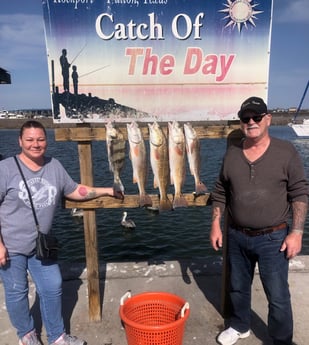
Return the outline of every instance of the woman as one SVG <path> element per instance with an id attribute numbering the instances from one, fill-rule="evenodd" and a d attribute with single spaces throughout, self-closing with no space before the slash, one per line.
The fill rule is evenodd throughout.
<path id="1" fill-rule="evenodd" d="M 0 161 L 0 222 L 1 226 L 0 237 L 0 273 L 5 291 L 6 305 L 12 325 L 16 328 L 19 339 L 19 345 L 40 345 L 34 326 L 34 322 L 29 309 L 27 272 L 29 272 L 35 284 L 37 292 L 40 298 L 40 306 L 42 318 L 47 334 L 49 345 L 84 345 L 84 341 L 65 333 L 62 312 L 62 279 L 58 263 L 52 260 L 41 261 L 36 258 L 35 252 L 37 231 L 28 195 L 27 189 L 13 157 Z M 75 200 L 85 200 L 105 195 L 121 198 L 122 196 L 112 188 L 98 188 L 86 186 L 74 182 L 58 160 L 45 156 L 47 146 L 46 131 L 42 124 L 36 121 L 27 121 L 21 128 L 19 137 L 20 153 L 17 157 L 31 194 L 41 232 L 46 233 L 50 231 L 57 206 L 63 196 Z"/>

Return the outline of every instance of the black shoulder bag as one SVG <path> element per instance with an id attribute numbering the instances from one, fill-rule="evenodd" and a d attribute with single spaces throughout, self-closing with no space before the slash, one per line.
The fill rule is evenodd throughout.
<path id="1" fill-rule="evenodd" d="M 55 260 L 57 259 L 58 250 L 59 248 L 59 244 L 57 238 L 49 234 L 45 234 L 40 231 L 40 227 L 37 218 L 30 191 L 23 173 L 18 161 L 15 155 L 14 158 L 17 165 L 26 187 L 28 193 L 31 206 L 38 234 L 36 241 L 36 258 L 40 260 L 44 260 L 48 259 Z"/>

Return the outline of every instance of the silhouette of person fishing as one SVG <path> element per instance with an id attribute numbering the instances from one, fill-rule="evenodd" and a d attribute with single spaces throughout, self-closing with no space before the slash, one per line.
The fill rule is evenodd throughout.
<path id="1" fill-rule="evenodd" d="M 63 86 L 64 92 L 69 92 L 69 71 L 70 65 L 67 59 L 67 51 L 66 49 L 62 49 L 62 54 L 60 57 L 60 63 L 62 70 L 63 82 Z"/>
<path id="2" fill-rule="evenodd" d="M 78 95 L 78 77 L 77 68 L 75 64 L 74 66 L 73 64 L 72 69 L 73 70 L 71 76 L 73 81 L 74 95 Z"/>

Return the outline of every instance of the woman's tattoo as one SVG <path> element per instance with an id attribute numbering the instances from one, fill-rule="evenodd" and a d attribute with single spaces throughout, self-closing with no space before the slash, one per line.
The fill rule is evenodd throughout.
<path id="1" fill-rule="evenodd" d="M 88 189 L 84 186 L 80 186 L 78 190 L 79 194 L 85 199 L 89 199 L 97 197 L 96 196 L 96 191 L 93 189 L 92 189 L 88 191 Z"/>

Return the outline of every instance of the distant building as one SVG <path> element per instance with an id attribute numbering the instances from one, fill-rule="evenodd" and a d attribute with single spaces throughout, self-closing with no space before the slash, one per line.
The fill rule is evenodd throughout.
<path id="1" fill-rule="evenodd" d="M 11 77 L 9 73 L 4 69 L 0 67 L 0 84 L 11 84 Z"/>

